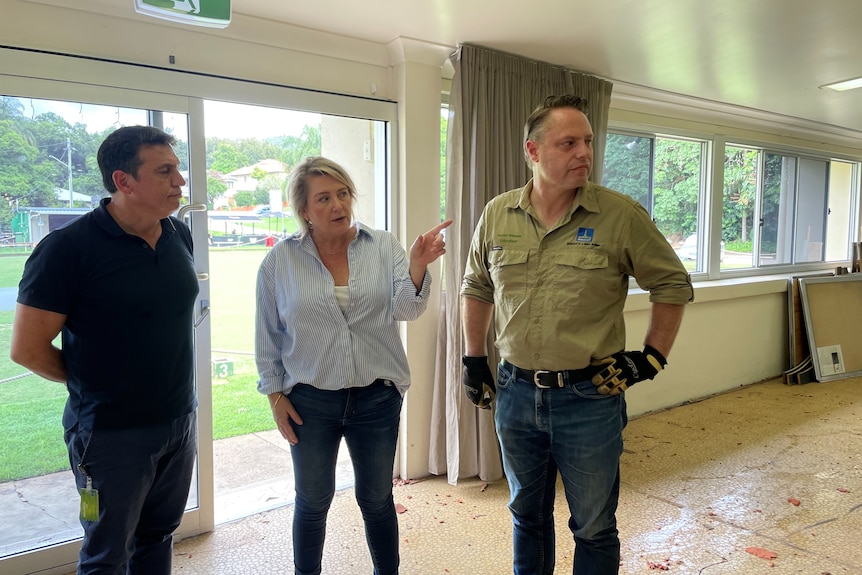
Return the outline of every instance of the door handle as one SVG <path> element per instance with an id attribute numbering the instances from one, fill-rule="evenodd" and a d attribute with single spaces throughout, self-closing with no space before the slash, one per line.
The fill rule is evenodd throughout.
<path id="1" fill-rule="evenodd" d="M 210 309 L 208 300 L 202 300 L 200 303 L 200 315 L 194 323 L 194 328 L 197 328 L 210 313 Z"/>
<path id="2" fill-rule="evenodd" d="M 206 212 L 208 209 L 206 204 L 189 204 L 180 207 L 177 213 L 177 219 L 185 219 L 187 213 L 192 212 Z"/>

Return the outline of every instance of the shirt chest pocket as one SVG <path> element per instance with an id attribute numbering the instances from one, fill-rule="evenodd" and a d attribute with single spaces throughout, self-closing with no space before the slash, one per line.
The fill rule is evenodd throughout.
<path id="1" fill-rule="evenodd" d="M 579 250 L 573 253 L 561 253 L 556 256 L 556 265 L 552 273 L 551 284 L 561 299 L 571 299 L 576 300 L 582 297 L 585 291 L 593 292 L 611 287 L 619 278 L 618 274 L 614 277 L 609 272 L 609 261 L 608 254 L 595 250 Z M 609 285 L 604 285 L 609 281 Z"/>
<path id="2" fill-rule="evenodd" d="M 578 270 L 600 270 L 608 267 L 608 254 L 593 250 L 583 250 L 584 253 L 565 253 L 557 255 L 557 264 Z"/>
<path id="3" fill-rule="evenodd" d="M 527 286 L 529 250 L 522 250 L 503 249 L 505 250 L 494 250 L 489 253 L 489 268 L 495 288 L 495 303 L 502 304 L 508 307 L 513 307 L 522 303 L 526 296 Z"/>

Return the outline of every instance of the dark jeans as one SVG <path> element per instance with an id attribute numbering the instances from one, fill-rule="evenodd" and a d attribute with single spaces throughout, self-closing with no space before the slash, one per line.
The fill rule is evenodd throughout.
<path id="1" fill-rule="evenodd" d="M 140 428 L 97 430 L 84 429 L 76 425 L 65 433 L 71 466 L 78 488 L 86 487 L 87 477 L 77 466 L 82 462 L 99 496 L 99 517 L 97 521 L 81 520 L 84 536 L 79 556 L 78 575 L 171 575 L 172 535 L 180 523 L 186 506 L 196 456 L 196 413 L 159 425 Z"/>
<path id="2" fill-rule="evenodd" d="M 601 396 L 590 381 L 571 382 L 561 389 L 540 389 L 532 381 L 513 377 L 510 366 L 502 363 L 498 370 L 495 422 L 501 446 L 504 469 L 510 488 L 510 509 L 513 519 L 514 575 L 550 575 L 554 573 L 555 551 L 555 534 L 553 514 L 557 471 L 561 475 L 570 514 L 569 527 L 575 539 L 575 559 L 573 571 L 574 575 L 616 575 L 619 571 L 620 547 L 615 515 L 619 493 L 619 459 L 622 452 L 622 431 L 627 422 L 624 396 Z"/>
<path id="3" fill-rule="evenodd" d="M 375 575 L 397 575 L 400 561 L 398 547 L 398 527 L 392 492 L 393 469 L 402 398 L 395 386 L 378 381 L 370 386 L 332 391 L 323 391 L 308 385 L 299 384 L 290 391 L 289 398 L 303 420 L 303 425 L 293 425 L 299 441 L 291 449 L 295 477 L 296 497 L 293 525 L 295 575 L 320 575 L 328 511 L 335 492 L 335 468 L 340 441 L 343 436 L 349 451 L 355 475 L 355 495 L 364 520 L 366 539 L 371 556 Z"/>

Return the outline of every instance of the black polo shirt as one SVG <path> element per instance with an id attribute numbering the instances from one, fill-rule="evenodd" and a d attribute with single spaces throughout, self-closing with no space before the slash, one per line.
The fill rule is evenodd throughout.
<path id="1" fill-rule="evenodd" d="M 111 198 L 105 198 L 97 208 L 45 237 L 34 250 L 26 263 L 17 301 L 22 304 L 67 315 L 62 332 L 62 351 L 66 367 L 69 396 L 63 420 L 66 430 L 77 424 L 90 429 L 147 426 L 183 416 L 195 410 L 193 312 L 199 288 L 194 267 L 191 234 L 184 223 L 172 217 L 161 220 L 162 232 L 154 251 L 142 238 L 125 233 L 106 210 Z"/>

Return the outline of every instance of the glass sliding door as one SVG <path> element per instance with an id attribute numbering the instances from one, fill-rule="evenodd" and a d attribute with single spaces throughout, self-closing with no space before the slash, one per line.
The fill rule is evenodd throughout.
<path id="1" fill-rule="evenodd" d="M 48 233 L 92 210 L 107 193 L 104 189 L 96 160 L 97 149 L 108 134 L 123 125 L 155 125 L 173 134 L 177 140 L 176 150 L 186 182 L 192 182 L 189 163 L 189 122 L 187 113 L 123 106 L 121 96 L 114 105 L 49 98 L 39 89 L 28 94 L 26 90 L 0 94 L 0 454 L 0 561 L 0 571 L 20 573 L 45 572 L 65 573 L 73 571 L 82 530 L 79 521 L 79 498 L 65 448 L 61 419 L 68 393 L 62 384 L 42 379 L 8 359 L 18 284 L 26 261 L 34 246 Z M 191 517 L 184 520 L 180 532 L 199 533 L 199 464 L 186 508 Z M 202 236 L 198 269 L 200 278 L 206 278 L 206 218 L 186 217 L 194 235 Z M 208 323 L 201 321 L 195 339 L 209 349 Z M 198 387 L 209 387 L 209 371 L 196 377 Z M 184 204 L 195 203 L 190 184 L 184 187 Z M 201 285 L 202 298 L 208 298 L 207 285 Z"/>
<path id="2" fill-rule="evenodd" d="M 293 477 L 290 468 L 267 460 L 273 451 L 245 460 L 230 480 L 214 478 L 214 452 L 224 470 L 235 454 L 213 449 L 231 438 L 247 435 L 247 418 L 271 433 L 269 411 L 256 412 L 267 401 L 256 392 L 250 332 L 253 281 L 268 237 L 277 238 L 293 229 L 293 220 L 271 160 L 283 162 L 281 178 L 305 155 L 318 152 L 344 164 L 356 181 L 360 195 L 355 214 L 368 225 L 393 230 L 391 214 L 397 210 L 391 188 L 398 176 L 391 160 L 397 110 L 395 103 L 225 79 L 206 78 L 176 71 L 141 69 L 131 65 L 0 48 L 0 132 L 0 187 L 0 442 L 0 474 L 0 530 L 6 529 L 0 548 L 0 573 L 63 575 L 74 571 L 79 546 L 78 497 L 68 466 L 60 421 L 66 392 L 63 386 L 26 373 L 8 360 L 11 325 L 19 278 L 33 242 L 82 211 L 89 210 L 102 191 L 92 151 L 107 131 L 124 124 L 151 124 L 173 133 L 180 141 L 176 151 L 188 172 L 187 203 L 211 209 L 184 214 L 192 232 L 201 291 L 196 306 L 196 382 L 198 397 L 198 463 L 187 510 L 176 536 L 182 538 L 214 529 L 216 492 L 248 495 L 253 472 L 264 479 L 284 504 L 292 499 L 291 486 L 272 483 L 272 472 L 282 478 Z M 261 141 L 294 154 L 249 152 L 247 160 L 231 166 L 223 152 L 237 139 L 258 140 L 258 133 L 239 135 L 228 133 L 223 112 L 211 97 L 216 92 L 221 99 L 248 105 L 233 109 L 236 121 L 267 133 Z M 246 212 L 253 218 L 225 224 L 223 209 Z M 253 176 L 228 173 L 264 161 Z M 227 383 L 232 375 L 245 378 L 235 396 Z M 349 461 L 342 462 L 341 485 L 350 485 Z M 39 509 L 48 510 L 53 522 L 33 520 Z M 251 513 L 273 502 L 237 505 Z M 269 441 L 268 447 L 288 454 L 277 441 Z M 14 515 L 7 502 L 23 506 Z M 23 446 L 30 457 L 12 454 Z M 234 235 L 238 245 L 223 245 Z M 262 120 L 252 109 L 265 112 Z M 212 343 L 211 326 L 218 332 Z M 160 85 L 172 93 L 159 92 Z"/>
<path id="3" fill-rule="evenodd" d="M 257 370 L 254 361 L 255 282 L 258 268 L 270 245 L 299 228 L 285 190 L 290 170 L 308 156 L 325 155 L 344 166 L 356 183 L 359 197 L 354 207 L 356 218 L 373 227 L 387 228 L 386 140 L 388 131 L 386 122 L 276 108 L 212 101 L 204 102 L 207 151 L 207 198 L 209 205 L 212 323 L 214 502 L 215 524 L 221 523 L 284 505 L 294 501 L 293 474 L 289 446 L 276 430 L 267 399 L 256 391 Z M 342 444 L 336 476 L 337 488 L 351 487 L 354 478 L 346 447 Z"/>

